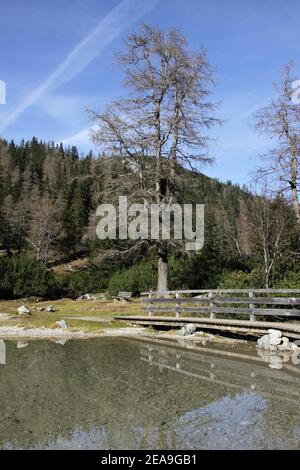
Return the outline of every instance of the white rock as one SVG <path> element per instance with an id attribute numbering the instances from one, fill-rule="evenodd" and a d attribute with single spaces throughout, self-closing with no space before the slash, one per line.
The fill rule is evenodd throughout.
<path id="1" fill-rule="evenodd" d="M 290 343 L 286 344 L 282 344 L 278 346 L 277 347 L 279 351 L 288 352 L 292 351 L 292 344 Z"/>
<path id="2" fill-rule="evenodd" d="M 269 350 L 270 348 L 270 339 L 269 335 L 265 335 L 260 338 L 259 338 L 257 342 L 257 346 L 265 350 Z"/>
<path id="3" fill-rule="evenodd" d="M 17 310 L 18 314 L 21 315 L 29 315 L 30 313 L 30 311 L 26 306 L 22 305 L 24 306 L 20 306 Z"/>
<path id="4" fill-rule="evenodd" d="M 65 320 L 63 319 L 61 320 L 56 322 L 56 325 L 60 328 L 65 329 L 69 328 L 69 326 Z"/>
<path id="5" fill-rule="evenodd" d="M 273 346 L 277 346 L 281 344 L 281 338 L 272 336 L 271 336 L 269 338 L 270 345 Z"/>
<path id="6" fill-rule="evenodd" d="M 56 310 L 57 309 L 53 306 L 51 305 L 47 307 L 46 310 L 48 312 L 55 312 Z"/>
<path id="7" fill-rule="evenodd" d="M 17 348 L 19 349 L 24 348 L 28 346 L 28 343 L 20 341 L 18 341 L 17 344 Z"/>
<path id="8" fill-rule="evenodd" d="M 84 294 L 80 296 L 76 299 L 77 301 L 84 300 L 92 300 L 92 298 L 90 294 Z"/>
<path id="9" fill-rule="evenodd" d="M 179 335 L 184 336 L 192 335 L 194 334 L 196 330 L 196 326 L 192 324 L 188 324 L 184 326 L 178 331 L 178 333 Z"/>
<path id="10" fill-rule="evenodd" d="M 280 330 L 270 329 L 266 332 L 268 332 L 268 334 L 272 336 L 277 338 L 281 338 L 282 336 L 282 332 Z"/>

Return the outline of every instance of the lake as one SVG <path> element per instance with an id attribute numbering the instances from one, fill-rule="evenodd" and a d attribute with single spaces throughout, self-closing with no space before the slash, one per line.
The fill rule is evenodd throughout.
<path id="1" fill-rule="evenodd" d="M 47 341 L 0 341 L 0 397 L 1 401 L 0 448 L 5 449 L 289 449 L 300 449 L 300 365 L 287 356 L 259 356 L 254 344 L 200 346 L 198 351 L 136 339 L 99 338 L 86 340 L 73 340 L 63 344 Z"/>

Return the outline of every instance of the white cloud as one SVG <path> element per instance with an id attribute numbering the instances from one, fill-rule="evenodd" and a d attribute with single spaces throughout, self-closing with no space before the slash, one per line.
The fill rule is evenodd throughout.
<path id="1" fill-rule="evenodd" d="M 91 126 L 93 127 L 89 127 L 85 128 L 71 136 L 63 139 L 61 140 L 62 144 L 67 146 L 70 145 L 70 146 L 74 145 L 80 148 L 85 149 L 90 149 L 95 146 L 91 143 L 91 141 L 90 134 L 93 129 L 96 129 L 96 126 Z"/>
<path id="2" fill-rule="evenodd" d="M 0 133 L 11 125 L 30 107 L 50 92 L 56 89 L 76 76 L 92 61 L 104 50 L 106 46 L 119 36 L 125 29 L 144 15 L 156 4 L 158 0 L 123 0 L 104 17 L 93 31 L 89 34 L 78 44 L 58 67 L 54 70 L 43 84 L 27 96 L 21 104 L 8 116 L 0 127 Z"/>

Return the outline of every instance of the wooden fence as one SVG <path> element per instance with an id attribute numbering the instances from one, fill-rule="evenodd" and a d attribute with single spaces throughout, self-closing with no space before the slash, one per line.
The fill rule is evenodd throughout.
<path id="1" fill-rule="evenodd" d="M 191 313 L 208 313 L 213 320 L 217 316 L 229 314 L 244 315 L 250 317 L 250 320 L 255 321 L 257 316 L 295 317 L 294 318 L 300 317 L 300 290 L 294 289 L 220 289 L 214 290 L 182 290 L 159 292 L 150 291 L 142 293 L 142 302 L 149 316 L 153 316 L 156 312 L 161 313 L 171 313 L 178 317 L 182 314 Z"/>

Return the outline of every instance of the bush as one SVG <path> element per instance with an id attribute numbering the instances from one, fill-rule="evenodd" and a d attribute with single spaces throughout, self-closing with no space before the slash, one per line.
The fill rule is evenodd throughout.
<path id="1" fill-rule="evenodd" d="M 98 292 L 104 288 L 101 281 L 101 273 L 88 270 L 85 270 L 80 272 L 74 273 L 64 278 L 64 288 L 68 297 L 75 298 L 83 294 L 93 292 Z"/>
<path id="2" fill-rule="evenodd" d="M 143 261 L 136 265 L 131 267 L 131 268 L 115 273 L 111 278 L 109 282 L 109 286 L 108 290 L 110 295 L 113 296 L 117 295 L 119 291 L 128 291 L 132 292 L 135 296 L 139 295 L 141 292 L 156 288 L 157 281 L 157 277 L 156 266 L 153 261 Z"/>
<path id="3" fill-rule="evenodd" d="M 45 264 L 34 259 L 23 256 L 15 256 L 10 258 L 6 257 L 0 258 L 0 295 L 7 298 L 10 297 L 39 296 L 52 298 L 60 295 L 60 285 L 58 280 L 53 272 L 49 270 Z"/>
<path id="4" fill-rule="evenodd" d="M 275 287 L 273 288 L 284 289 L 300 289 L 300 273 L 299 271 L 297 272 L 290 272 L 282 279 L 277 281 Z"/>
<path id="5" fill-rule="evenodd" d="M 263 288 L 264 284 L 263 277 L 259 271 L 254 270 L 249 273 L 241 271 L 226 272 L 222 275 L 217 288 L 228 289 L 244 289 L 259 288 Z"/>

